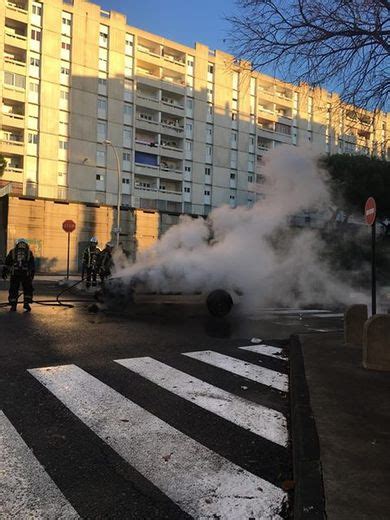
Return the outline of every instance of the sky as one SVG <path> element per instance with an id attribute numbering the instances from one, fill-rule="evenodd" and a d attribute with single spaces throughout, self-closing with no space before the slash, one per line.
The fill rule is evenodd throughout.
<path id="1" fill-rule="evenodd" d="M 207 45 L 212 49 L 219 49 L 229 52 L 227 44 L 223 42 L 229 30 L 229 24 L 223 17 L 230 15 L 236 10 L 235 0 L 124 0 L 91 0 L 95 3 L 108 10 L 112 9 L 127 15 L 128 24 L 186 45 L 192 47 L 196 41 Z"/>

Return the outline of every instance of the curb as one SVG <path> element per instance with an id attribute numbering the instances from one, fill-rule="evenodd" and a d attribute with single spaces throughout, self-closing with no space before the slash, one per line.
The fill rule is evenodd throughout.
<path id="1" fill-rule="evenodd" d="M 297 520 L 326 520 L 325 501 L 320 454 L 319 440 L 310 402 L 310 397 L 305 373 L 303 356 L 301 344 L 298 336 L 292 335 L 290 339 L 290 391 L 291 425 L 293 464 L 293 471 L 295 484 L 294 493 L 294 505 L 293 518 Z"/>

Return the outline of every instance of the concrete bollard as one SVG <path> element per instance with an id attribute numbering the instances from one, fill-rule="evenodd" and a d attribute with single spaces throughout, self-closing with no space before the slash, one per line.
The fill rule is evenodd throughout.
<path id="1" fill-rule="evenodd" d="M 390 314 L 377 314 L 369 319 L 364 325 L 363 342 L 363 366 L 368 369 L 383 371 L 390 371 Z"/>
<path id="2" fill-rule="evenodd" d="M 368 316 L 368 310 L 367 305 L 361 304 L 355 304 L 348 307 L 347 308 L 344 315 L 344 339 L 345 343 L 349 343 L 358 346 L 363 346 L 363 331 L 364 325 L 367 320 Z"/>

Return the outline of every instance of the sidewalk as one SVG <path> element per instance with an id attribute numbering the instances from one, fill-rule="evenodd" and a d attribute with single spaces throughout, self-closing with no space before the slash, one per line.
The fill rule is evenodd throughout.
<path id="1" fill-rule="evenodd" d="M 361 363 L 361 348 L 344 344 L 342 335 L 338 333 L 300 335 L 304 359 L 306 377 L 309 389 L 311 404 L 315 419 L 319 438 L 327 514 L 328 520 L 386 520 L 390 518 L 390 373 L 364 370 Z"/>

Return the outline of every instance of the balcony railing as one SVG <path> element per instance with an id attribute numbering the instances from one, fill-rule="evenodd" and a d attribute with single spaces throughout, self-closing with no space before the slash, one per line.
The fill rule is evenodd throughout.
<path id="1" fill-rule="evenodd" d="M 20 7 L 21 6 L 17 4 L 8 0 L 6 2 L 7 9 L 8 8 L 17 12 L 19 12 L 23 14 L 28 14 L 28 10 L 24 8 Z"/>
<path id="2" fill-rule="evenodd" d="M 26 63 L 9 56 L 5 56 L 4 59 L 5 62 L 16 66 L 22 67 L 26 67 Z"/>
<path id="3" fill-rule="evenodd" d="M 18 168 L 13 166 L 7 165 L 5 168 L 5 173 L 16 174 L 22 174 L 23 172 L 23 168 Z"/>
<path id="4" fill-rule="evenodd" d="M 5 35 L 16 40 L 23 41 L 23 42 L 27 41 L 27 37 L 25 35 L 19 34 L 7 27 L 5 27 Z"/>
<path id="5" fill-rule="evenodd" d="M 9 112 L 2 112 L 3 117 L 8 117 L 12 119 L 19 120 L 17 121 L 22 121 L 26 118 L 24 117 L 26 116 L 15 113 Z"/>
<path id="6" fill-rule="evenodd" d="M 143 44 L 139 44 L 137 47 L 137 50 L 142 53 L 148 54 L 159 58 L 161 57 L 161 53 L 157 53 L 147 47 L 142 45 Z"/>

